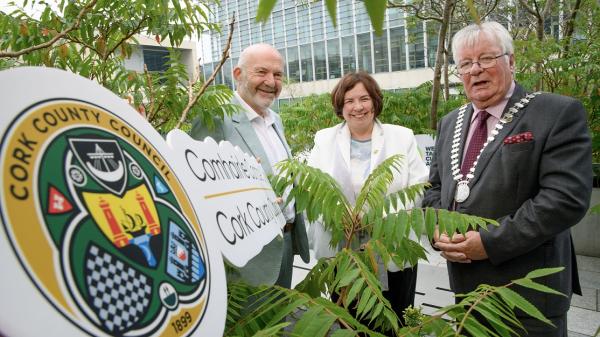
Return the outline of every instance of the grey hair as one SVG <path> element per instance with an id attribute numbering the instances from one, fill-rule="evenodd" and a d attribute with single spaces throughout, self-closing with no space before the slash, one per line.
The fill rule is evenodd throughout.
<path id="1" fill-rule="evenodd" d="M 514 52 L 512 37 L 506 28 L 499 23 L 494 21 L 488 21 L 480 24 L 472 24 L 459 30 L 454 36 L 452 40 L 452 49 L 454 61 L 458 63 L 458 51 L 465 47 L 474 47 L 480 40 L 480 33 L 482 33 L 486 36 L 494 39 L 498 46 L 502 48 L 502 52 L 511 56 Z"/>
<path id="2" fill-rule="evenodd" d="M 243 70 L 247 69 L 246 68 L 248 59 L 250 55 L 259 51 L 264 50 L 271 50 L 277 53 L 281 59 L 283 65 L 283 58 L 277 49 L 272 46 L 272 45 L 264 43 L 257 43 L 247 47 L 241 52 L 236 66 Z"/>

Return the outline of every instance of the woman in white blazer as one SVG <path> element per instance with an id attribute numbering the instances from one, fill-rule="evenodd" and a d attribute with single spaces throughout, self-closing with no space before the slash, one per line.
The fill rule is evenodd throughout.
<path id="1" fill-rule="evenodd" d="M 369 174 L 383 161 L 393 155 L 400 154 L 404 156 L 404 164 L 399 173 L 395 172 L 394 181 L 389 185 L 388 193 L 394 193 L 404 188 L 427 180 L 428 171 L 419 154 L 415 137 L 410 129 L 400 126 L 380 123 L 377 117 L 382 112 L 383 100 L 381 91 L 375 80 L 367 72 L 348 73 L 341 79 L 332 92 L 332 102 L 336 115 L 345 121 L 338 125 L 318 131 L 315 137 L 314 146 L 309 156 L 308 164 L 329 174 L 340 184 L 347 199 L 354 204 L 357 195 Z M 386 277 L 389 290 L 383 292 L 402 322 L 402 311 L 414 302 L 417 271 L 417 267 L 406 266 L 402 270 L 395 265 L 388 265 L 387 275 L 380 275 L 385 290 Z M 331 235 L 320 222 L 311 223 L 308 232 L 309 245 L 314 251 L 316 258 L 334 256 L 339 249 L 329 247 Z"/>

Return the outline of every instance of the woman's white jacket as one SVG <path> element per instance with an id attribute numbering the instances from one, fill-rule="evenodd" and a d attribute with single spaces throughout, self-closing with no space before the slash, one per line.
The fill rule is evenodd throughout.
<path id="1" fill-rule="evenodd" d="M 388 189 L 388 194 L 396 192 L 406 187 L 427 181 L 428 175 L 428 170 L 419 153 L 416 141 L 412 130 L 398 125 L 383 124 L 376 120 L 373 128 L 371 140 L 371 172 L 383 161 L 393 155 L 400 154 L 404 157 L 402 168 L 399 173 L 395 172 L 394 179 Z M 310 153 L 308 160 L 308 165 L 319 169 L 329 174 L 339 183 L 350 202 L 354 204 L 354 193 L 352 189 L 350 165 L 350 150 L 351 138 L 347 123 L 343 122 L 335 126 L 318 131 L 315 136 L 314 146 Z M 325 230 L 321 222 L 315 222 L 310 224 L 308 231 L 309 246 L 314 252 L 317 259 L 323 257 L 333 257 L 339 249 L 329 247 L 331 234 Z"/>

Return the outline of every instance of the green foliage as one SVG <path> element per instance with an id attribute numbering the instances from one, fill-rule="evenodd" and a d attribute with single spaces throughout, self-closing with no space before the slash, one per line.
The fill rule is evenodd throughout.
<path id="1" fill-rule="evenodd" d="M 0 12 L 0 70 L 23 65 L 54 67 L 67 70 L 96 81 L 119 96 L 127 99 L 138 111 L 145 111 L 150 122 L 161 132 L 166 132 L 175 127 L 192 96 L 199 93 L 204 83 L 204 79 L 190 76 L 176 48 L 186 39 L 194 39 L 206 30 L 219 30 L 218 26 L 208 22 L 208 5 L 212 0 L 199 2 L 172 0 L 148 0 L 126 1 L 94 0 L 61 1 L 56 4 L 35 0 L 9 3 L 13 8 L 10 13 Z M 167 48 L 170 52 L 167 70 L 161 73 L 139 73 L 125 69 L 124 60 L 135 54 L 139 48 L 137 40 L 142 35 L 152 37 Z M 231 96 L 231 91 L 222 86 L 209 89 L 199 102 L 192 106 L 180 128 L 186 130 L 190 127 L 189 123 L 196 115 L 208 120 L 208 115 L 230 113 L 235 109 L 227 104 Z"/>
<path id="2" fill-rule="evenodd" d="M 541 41 L 534 31 L 516 27 L 512 32 L 515 37 L 516 72 L 516 78 L 528 88 L 556 93 L 574 97 L 582 102 L 588 113 L 588 123 L 593 139 L 593 154 L 594 162 L 600 162 L 600 26 L 591 22 L 600 22 L 600 4 L 596 1 L 582 1 L 573 23 L 574 32 L 572 36 L 564 34 L 559 39 L 545 32 Z M 574 1 L 569 1 L 565 9 L 572 9 Z"/>
<path id="3" fill-rule="evenodd" d="M 419 259 L 427 259 L 423 247 L 409 237 L 412 231 L 418 237 L 425 234 L 432 238 L 437 223 L 442 224 L 440 231 L 464 233 L 470 229 L 485 228 L 489 225 L 498 225 L 495 221 L 443 210 L 415 208 L 408 210 L 415 200 L 421 197 L 427 184 L 419 184 L 391 194 L 387 192 L 395 173 L 403 167 L 402 155 L 395 155 L 385 160 L 369 175 L 359 193 L 354 204 L 350 203 L 341 191 L 339 184 L 329 175 L 298 161 L 290 160 L 278 164 L 280 175 L 271 178 L 277 194 L 294 185 L 289 197 L 295 199 L 297 212 L 305 211 L 309 222 L 320 222 L 333 235 L 329 244 L 333 247 L 342 247 L 334 258 L 321 258 L 295 290 L 314 298 L 321 298 L 322 294 L 335 294 L 338 299 L 336 304 L 355 313 L 354 319 L 369 323 L 369 329 L 400 332 L 398 318 L 382 293 L 381 285 L 376 276 L 379 269 L 391 261 L 400 266 L 416 265 Z M 422 324 L 429 327 L 423 331 L 436 331 L 441 326 L 450 324 L 435 320 L 428 320 Z M 348 321 L 346 316 L 343 325 L 355 329 L 360 329 Z M 333 321 L 326 321 L 327 328 L 319 331 L 325 333 L 332 327 Z M 471 317 L 466 324 L 467 331 L 474 329 Z M 464 315 L 465 309 L 456 308 L 456 313 Z M 278 319 L 286 316 L 282 311 L 272 309 L 281 315 Z M 513 303 L 516 299 L 510 298 L 504 302 Z M 542 276 L 539 274 L 530 274 L 530 278 Z M 533 287 L 525 281 L 521 285 Z M 539 291 L 548 290 L 540 286 Z M 371 330 L 367 335 L 373 335 Z"/>
<path id="4" fill-rule="evenodd" d="M 425 320 L 425 315 L 421 313 L 421 308 L 414 308 L 411 304 L 409 307 L 404 310 L 404 312 L 403 317 L 407 327 L 417 327 L 423 324 L 424 318 Z"/>
<path id="5" fill-rule="evenodd" d="M 280 113 L 284 126 L 287 139 L 293 153 L 296 154 L 309 150 L 313 147 L 314 136 L 318 130 L 335 125 L 341 121 L 334 112 L 331 103 L 331 98 L 330 94 L 322 94 L 320 95 L 311 95 L 294 101 L 280 108 Z"/>

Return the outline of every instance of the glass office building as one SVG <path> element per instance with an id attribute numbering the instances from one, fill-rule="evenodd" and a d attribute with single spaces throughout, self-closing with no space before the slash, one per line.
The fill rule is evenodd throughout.
<path id="1" fill-rule="evenodd" d="M 399 79 L 381 87 L 392 90 L 397 82 L 397 88 L 414 86 L 431 79 L 422 76 L 411 84 L 401 82 L 406 78 L 406 71 L 433 67 L 437 45 L 437 34 L 427 34 L 427 29 L 434 30 L 433 23 L 423 22 L 408 24 L 405 13 L 398 9 L 387 9 L 383 33 L 379 36 L 374 33 L 367 13 L 362 1 L 338 0 L 337 15 L 337 27 L 334 27 L 323 1 L 301 3 L 293 0 L 279 0 L 267 22 L 258 24 L 255 19 L 258 0 L 223 0 L 220 6 L 214 8 L 211 19 L 221 24 L 222 32 L 212 34 L 204 45 L 210 44 L 210 51 L 203 49 L 201 62 L 205 76 L 209 76 L 218 61 L 226 44 L 231 17 L 235 14 L 236 18 L 230 56 L 216 80 L 217 83 L 224 83 L 233 88 L 234 83 L 231 71 L 238 59 L 240 52 L 249 45 L 262 42 L 275 46 L 285 58 L 285 70 L 287 79 L 296 86 L 302 87 L 318 81 L 334 82 L 330 86 L 315 86 L 327 92 L 338 81 L 329 81 L 340 77 L 345 73 L 357 70 L 364 70 L 375 75 L 388 74 Z M 309 93 L 316 93 L 313 88 Z"/>

